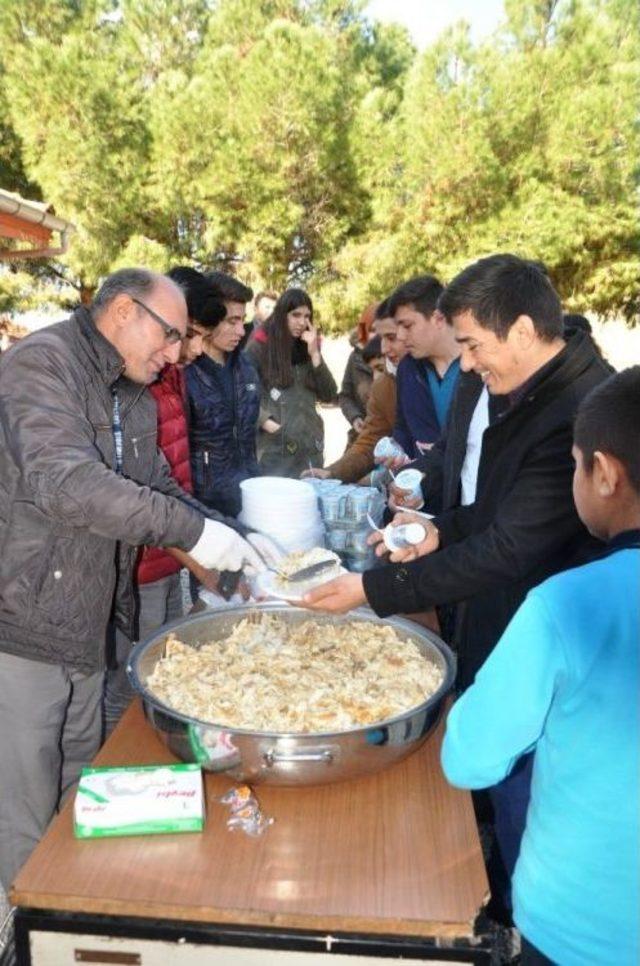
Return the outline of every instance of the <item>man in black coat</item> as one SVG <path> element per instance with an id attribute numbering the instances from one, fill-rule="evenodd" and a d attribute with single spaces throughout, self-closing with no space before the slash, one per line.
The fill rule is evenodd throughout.
<path id="1" fill-rule="evenodd" d="M 594 543 L 577 516 L 572 498 L 572 422 L 580 400 L 611 372 L 587 332 L 578 331 L 564 339 L 560 301 L 547 276 L 538 266 L 511 255 L 495 255 L 471 265 L 453 280 L 442 295 L 439 307 L 452 323 L 462 351 L 461 369 L 477 373 L 492 396 L 508 396 L 509 405 L 484 432 L 475 503 L 444 510 L 428 525 L 426 540 L 416 548 L 392 555 L 393 565 L 339 578 L 306 595 L 305 603 L 314 609 L 343 613 L 367 601 L 379 616 L 423 611 L 442 604 L 459 603 L 454 643 L 459 655 L 459 688 L 469 685 L 529 590 L 549 576 L 576 563 L 590 552 Z"/>
<path id="2" fill-rule="evenodd" d="M 468 685 L 531 586 L 571 564 L 593 544 L 579 520 L 572 499 L 571 433 L 574 414 L 581 398 L 611 372 L 587 333 L 577 331 L 564 341 L 560 302 L 546 275 L 534 264 L 511 255 L 498 255 L 483 259 L 464 270 L 444 291 L 440 308 L 452 321 L 462 352 L 462 369 L 478 373 L 491 395 L 508 395 L 510 404 L 484 432 L 475 503 L 446 510 L 427 525 L 427 539 L 414 550 L 397 552 L 395 565 L 333 580 L 307 596 L 306 603 L 315 609 L 345 612 L 367 601 L 380 616 L 421 611 L 442 603 L 465 602 L 465 616 L 457 632 L 461 687 Z"/>
<path id="3" fill-rule="evenodd" d="M 462 504 L 474 503 L 482 437 L 487 426 L 498 418 L 500 412 L 509 407 L 509 398 L 488 393 L 479 374 L 470 370 L 461 373 L 449 411 L 443 435 L 427 452 L 406 466 L 420 470 L 424 475 L 421 485 L 421 498 L 412 498 L 410 492 L 401 488 L 394 482 L 389 485 L 389 507 L 395 511 L 423 509 L 434 515 Z M 563 319 L 563 336 L 566 341 L 578 331 L 590 334 L 592 330 L 589 322 L 584 316 L 564 314 Z"/>

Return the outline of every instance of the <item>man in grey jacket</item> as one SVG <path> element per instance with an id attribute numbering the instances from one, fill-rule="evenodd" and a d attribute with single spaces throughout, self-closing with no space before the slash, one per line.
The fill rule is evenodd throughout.
<path id="1" fill-rule="evenodd" d="M 106 631 L 111 620 L 131 637 L 134 612 L 131 575 L 137 546 L 174 546 L 189 552 L 200 566 L 222 570 L 264 567 L 258 552 L 237 532 L 217 520 L 205 519 L 198 506 L 170 476 L 167 463 L 156 445 L 156 407 L 146 388 L 166 364 L 176 362 L 188 320 L 184 295 L 171 280 L 138 268 L 115 273 L 105 281 L 90 309 L 78 308 L 70 318 L 25 338 L 0 361 L 0 876 L 5 889 L 33 849 L 66 792 L 99 748 Z"/>

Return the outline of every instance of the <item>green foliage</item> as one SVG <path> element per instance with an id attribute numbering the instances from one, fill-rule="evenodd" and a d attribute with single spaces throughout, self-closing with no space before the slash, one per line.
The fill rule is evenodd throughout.
<path id="1" fill-rule="evenodd" d="M 143 266 L 151 270 L 163 273 L 169 270 L 172 265 L 172 257 L 167 247 L 156 241 L 141 235 L 132 235 L 121 252 L 110 265 L 111 271 L 133 266 Z"/>
<path id="2" fill-rule="evenodd" d="M 349 135 L 352 93 L 330 38 L 315 26 L 305 26 L 288 19 L 276 19 L 263 26 L 257 39 L 244 49 L 212 42 L 212 30 L 190 82 L 184 89 L 158 92 L 155 117 L 172 115 L 168 131 L 155 156 L 159 203 L 177 206 L 191 226 L 197 220 L 190 254 L 204 262 L 225 264 L 232 255 L 242 259 L 246 270 L 273 285 L 283 285 L 287 278 L 309 275 L 317 262 L 327 258 L 362 224 L 364 202 L 350 154 Z"/>
<path id="3" fill-rule="evenodd" d="M 25 311 L 32 307 L 29 301 L 29 294 L 32 288 L 32 278 L 28 274 L 11 272 L 7 269 L 0 268 L 0 314 L 18 311 Z"/>
<path id="4" fill-rule="evenodd" d="M 77 290 L 49 271 L 44 272 L 30 262 L 24 268 L 19 270 L 0 265 L 0 317 L 4 313 L 20 313 L 36 310 L 43 310 L 48 313 L 58 308 L 69 309 L 79 302 L 79 295 Z"/>
<path id="5" fill-rule="evenodd" d="M 475 46 L 463 22 L 446 32 L 432 47 L 417 55 L 404 29 L 367 22 L 362 0 L 0 0 L 0 186 L 49 201 L 78 227 L 68 254 L 55 266 L 28 267 L 20 276 L 63 275 L 79 289 L 89 289 L 116 266 L 141 262 L 159 270 L 178 261 L 236 271 L 252 285 L 282 287 L 295 280 L 308 284 L 327 327 L 348 327 L 367 302 L 384 295 L 410 273 L 433 271 L 446 280 L 470 260 L 495 250 L 512 250 L 545 262 L 568 307 L 633 319 L 639 279 L 637 189 L 640 10 L 635 0 L 506 0 L 506 22 L 491 40 Z M 70 292 L 56 281 L 54 292 Z"/>
<path id="6" fill-rule="evenodd" d="M 622 314 L 631 322 L 636 322 L 639 275 L 637 188 L 639 66 L 637 56 L 640 33 L 631 2 L 575 2 L 562 7 L 556 3 L 511 0 L 507 27 L 488 43 L 473 49 L 464 25 L 453 29 L 415 62 L 407 80 L 400 119 L 393 122 L 395 144 L 399 146 L 394 179 L 379 180 L 378 200 L 368 232 L 341 251 L 335 262 L 338 274 L 332 285 L 334 293 L 379 295 L 387 291 L 387 281 L 430 270 L 446 280 L 469 261 L 496 250 L 510 250 L 545 262 L 568 308 L 608 315 Z M 363 287 L 359 273 L 364 272 L 370 284 Z"/>
<path id="7" fill-rule="evenodd" d="M 93 57 L 87 57 L 87 35 L 81 24 L 54 42 L 44 37 L 36 37 L 24 45 L 14 67 L 7 68 L 6 85 L 13 125 L 23 145 L 23 161 L 30 177 L 41 186 L 44 197 L 78 227 L 69 254 L 63 259 L 79 278 L 93 284 L 108 268 L 139 223 L 140 215 L 144 213 L 143 185 L 146 172 L 145 157 L 149 138 L 133 76 L 129 76 L 111 47 L 109 31 L 93 24 Z M 46 78 L 46 84 L 39 84 L 37 78 Z"/>
<path id="8" fill-rule="evenodd" d="M 23 167 L 20 141 L 9 120 L 8 103 L 2 77 L 0 73 L 0 185 L 3 189 L 23 194 L 29 193 L 36 201 L 38 197 L 38 189 L 35 185 L 31 185 Z"/>

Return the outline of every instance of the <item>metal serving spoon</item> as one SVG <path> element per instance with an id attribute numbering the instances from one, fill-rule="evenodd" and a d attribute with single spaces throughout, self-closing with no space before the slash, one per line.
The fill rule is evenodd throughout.
<path id="1" fill-rule="evenodd" d="M 333 558 L 329 558 L 297 571 L 291 574 L 287 574 L 277 568 L 274 568 L 276 573 L 284 580 L 291 583 L 299 582 L 311 579 L 324 573 L 334 568 L 338 562 Z"/>

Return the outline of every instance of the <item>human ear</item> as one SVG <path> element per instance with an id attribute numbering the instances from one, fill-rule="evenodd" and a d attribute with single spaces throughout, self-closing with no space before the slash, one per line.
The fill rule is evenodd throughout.
<path id="1" fill-rule="evenodd" d="M 132 309 L 136 308 L 130 297 L 125 293 L 121 293 L 112 301 L 112 308 L 115 319 L 119 327 L 126 327 L 130 319 Z"/>
<path id="2" fill-rule="evenodd" d="M 536 333 L 535 326 L 532 319 L 527 315 L 522 314 L 516 319 L 511 328 L 510 332 L 513 332 L 520 347 L 527 348 L 536 340 Z"/>
<path id="3" fill-rule="evenodd" d="M 606 498 L 612 496 L 615 492 L 619 484 L 620 478 L 620 468 L 617 460 L 605 453 L 595 450 L 593 458 L 593 475 L 596 488 L 599 495 Z"/>

